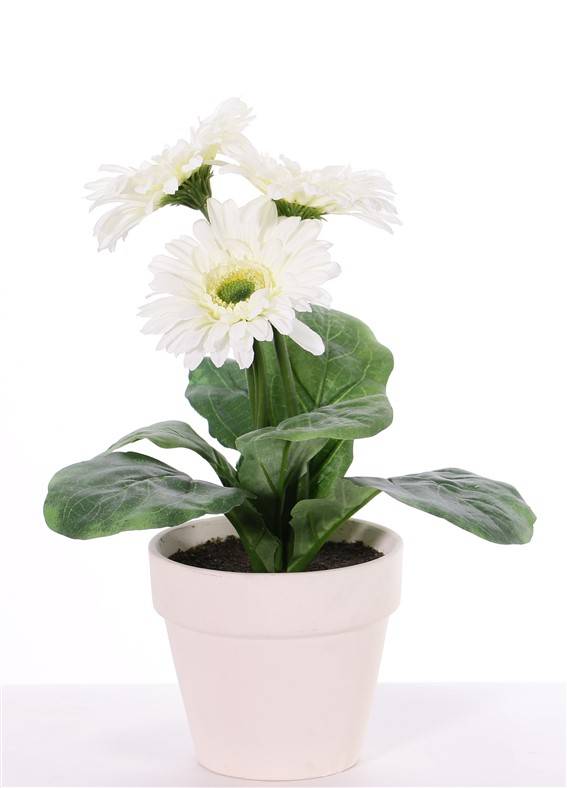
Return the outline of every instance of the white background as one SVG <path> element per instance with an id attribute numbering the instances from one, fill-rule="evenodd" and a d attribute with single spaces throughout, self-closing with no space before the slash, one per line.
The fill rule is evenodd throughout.
<path id="1" fill-rule="evenodd" d="M 197 216 L 183 208 L 163 209 L 136 228 L 114 254 L 97 253 L 83 188 L 101 163 L 136 164 L 187 133 L 189 126 L 227 96 L 239 95 L 253 106 L 258 116 L 248 133 L 260 148 L 298 158 L 306 167 L 347 162 L 358 168 L 382 168 L 395 183 L 403 225 L 393 237 L 348 217 L 331 217 L 323 230 L 344 273 L 332 286 L 335 306 L 368 322 L 397 359 L 389 390 L 395 413 L 394 425 L 379 437 L 358 443 L 354 474 L 391 475 L 455 465 L 516 484 L 539 517 L 531 545 L 499 547 L 380 495 L 364 514 L 400 531 L 406 543 L 403 607 L 392 619 L 381 675 L 383 680 L 548 680 L 564 678 L 566 662 L 562 576 L 566 562 L 565 289 L 567 187 L 565 101 L 565 4 L 561 2 L 232 2 L 55 2 L 4 2 L 0 52 L 3 76 L 1 341 L 2 345 L 2 678 L 6 683 L 174 681 L 164 629 L 150 602 L 144 531 L 80 543 L 49 532 L 42 521 L 42 502 L 49 477 L 63 465 L 93 456 L 129 430 L 163 419 L 184 419 L 205 434 L 205 426 L 184 401 L 185 373 L 179 360 L 154 350 L 155 339 L 142 336 L 136 312 L 148 289 L 148 261 L 175 235 L 188 232 Z M 181 451 L 163 452 L 139 446 L 200 478 L 214 479 L 204 462 Z M 215 180 L 215 194 L 245 200 L 255 192 L 233 175 Z"/>

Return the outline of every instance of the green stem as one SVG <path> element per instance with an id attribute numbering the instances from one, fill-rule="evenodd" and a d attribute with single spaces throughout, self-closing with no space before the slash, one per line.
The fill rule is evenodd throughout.
<path id="1" fill-rule="evenodd" d="M 247 372 L 248 388 L 255 430 L 275 424 L 271 406 L 267 359 L 266 358 L 267 347 L 261 341 L 254 341 L 254 358 L 252 366 Z M 274 524 L 282 545 L 282 564 L 281 571 L 286 571 L 289 558 L 289 548 L 291 531 L 289 514 L 293 501 L 297 499 L 297 480 L 293 480 L 293 489 L 288 488 L 288 477 L 290 457 L 292 450 L 291 444 L 285 443 L 277 488 L 274 492 L 275 503 Z M 286 338 L 275 330 L 274 335 L 274 346 L 279 370 L 279 377 L 285 401 L 287 418 L 292 417 L 300 412 L 293 371 L 291 365 Z M 309 485 L 309 481 L 304 478 L 303 483 Z M 308 473 L 307 466 L 303 473 Z"/>
<path id="2" fill-rule="evenodd" d="M 297 394 L 295 384 L 295 380 L 292 369 L 287 345 L 285 337 L 276 330 L 274 332 L 274 343 L 281 376 L 286 404 L 287 418 L 297 415 L 299 411 Z"/>
<path id="3" fill-rule="evenodd" d="M 257 407 L 256 402 L 256 377 L 254 364 L 252 364 L 246 371 L 249 399 L 252 418 L 254 428 L 257 429 L 256 418 L 257 417 L 256 410 Z"/>
<path id="4" fill-rule="evenodd" d="M 266 366 L 261 342 L 254 340 L 254 359 L 253 363 L 255 386 L 255 422 L 256 430 L 270 425 L 270 408 L 268 394 L 268 384 L 266 370 Z"/>
<path id="5" fill-rule="evenodd" d="M 286 406 L 286 414 L 288 418 L 295 416 L 300 412 L 294 374 L 292 369 L 286 337 L 275 330 L 274 335 L 274 343 Z M 284 453 L 283 464 L 285 468 L 285 475 L 281 478 L 280 489 L 280 504 L 279 531 L 282 544 L 283 562 L 283 571 L 287 571 L 289 556 L 289 547 L 291 538 L 290 513 L 293 503 L 298 500 L 299 484 L 297 480 L 292 485 L 293 489 L 286 488 L 287 476 L 288 451 L 292 451 L 289 442 Z M 302 482 L 304 487 L 309 487 L 308 472 L 308 465 L 305 465 Z"/>
<path id="6" fill-rule="evenodd" d="M 286 500 L 286 496 L 287 490 L 286 485 L 288 473 L 288 459 L 290 451 L 290 443 L 286 442 L 284 446 L 281 463 L 278 483 L 279 501 L 278 524 L 279 535 L 282 543 L 284 568 L 286 566 L 287 560 L 287 535 Z"/>

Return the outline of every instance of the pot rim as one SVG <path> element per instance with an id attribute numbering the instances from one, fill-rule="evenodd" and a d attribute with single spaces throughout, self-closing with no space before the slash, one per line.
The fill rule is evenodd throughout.
<path id="1" fill-rule="evenodd" d="M 198 518 L 176 526 L 163 528 L 151 539 L 148 546 L 150 555 L 155 559 L 194 573 L 198 576 L 245 578 L 253 582 L 282 582 L 284 581 L 264 580 L 260 578 L 290 578 L 294 576 L 304 579 L 306 575 L 314 580 L 318 577 L 338 577 L 337 573 L 342 573 L 352 571 L 368 571 L 375 568 L 378 561 L 383 568 L 385 561 L 389 562 L 402 551 L 403 541 L 398 533 L 389 528 L 370 521 L 351 517 L 338 527 L 337 531 L 350 524 L 373 529 L 389 537 L 393 543 L 390 549 L 379 558 L 349 566 L 323 570 L 290 572 L 238 572 L 197 567 L 174 561 L 160 550 L 162 540 L 165 535 L 183 529 L 195 529 L 198 524 L 213 521 L 223 521 L 233 528 L 226 515 L 213 515 Z M 252 581 L 252 577 L 259 580 Z"/>

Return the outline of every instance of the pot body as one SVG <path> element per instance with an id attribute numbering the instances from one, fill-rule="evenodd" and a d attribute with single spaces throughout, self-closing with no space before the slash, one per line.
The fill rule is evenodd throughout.
<path id="1" fill-rule="evenodd" d="M 169 555 L 213 538 L 235 533 L 229 522 L 222 516 L 199 520 L 161 532 L 150 542 L 150 564 L 154 607 L 165 619 L 178 678 L 199 762 L 210 770 L 234 777 L 265 780 L 308 779 L 339 772 L 352 766 L 358 758 L 372 702 L 388 617 L 400 603 L 402 539 L 389 529 L 358 520 L 349 521 L 337 531 L 333 539 L 361 540 L 384 553 L 382 558 L 352 567 L 317 572 L 268 574 L 222 572 L 191 567 L 169 560 Z"/>

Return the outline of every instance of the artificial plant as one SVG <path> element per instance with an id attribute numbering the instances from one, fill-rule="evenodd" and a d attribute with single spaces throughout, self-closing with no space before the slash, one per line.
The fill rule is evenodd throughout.
<path id="1" fill-rule="evenodd" d="M 359 319 L 329 308 L 330 299 L 322 285 L 341 271 L 330 255 L 330 244 L 320 239 L 324 216 L 331 213 L 353 214 L 387 230 L 397 223 L 391 186 L 382 174 L 335 166 L 309 171 L 282 157 L 279 161 L 258 152 L 242 133 L 251 116 L 243 102 L 232 98 L 192 130 L 189 141 L 181 140 L 139 168 L 111 167 L 109 175 L 89 185 L 94 206 L 113 205 L 94 226 L 100 248 L 112 250 L 144 216 L 166 205 L 181 205 L 203 213 L 192 234 L 167 244 L 167 254 L 153 258 L 152 298 L 141 310 L 147 332 L 162 335 L 158 347 L 182 356 L 190 372 L 186 396 L 193 408 L 208 421 L 210 436 L 240 455 L 235 465 L 184 422 L 165 421 L 130 432 L 97 457 L 62 469 L 51 480 L 44 510 L 47 524 L 60 534 L 85 539 L 129 530 L 173 526 L 202 515 L 224 513 L 236 530 L 256 572 L 303 571 L 335 530 L 380 492 L 442 518 L 489 541 L 504 544 L 529 542 L 535 517 L 515 488 L 454 467 L 393 478 L 347 477 L 355 439 L 372 437 L 391 425 L 392 411 L 385 389 L 393 366 L 392 354 Z M 160 448 L 185 448 L 203 457 L 216 472 L 220 484 L 198 481 L 154 458 L 124 448 L 146 438 Z M 231 199 L 221 204 L 211 196 L 213 171 L 243 174 L 263 195 L 239 208 Z"/>

